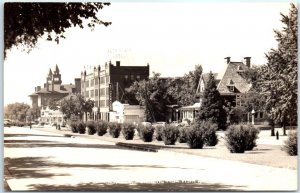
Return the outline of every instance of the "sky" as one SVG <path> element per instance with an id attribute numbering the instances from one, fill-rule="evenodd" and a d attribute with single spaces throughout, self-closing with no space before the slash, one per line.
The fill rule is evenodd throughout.
<path id="1" fill-rule="evenodd" d="M 205 72 L 221 72 L 226 66 L 224 58 L 228 56 L 234 61 L 241 61 L 245 57 L 251 57 L 251 64 L 261 65 L 267 62 L 265 55 L 271 48 L 276 48 L 277 43 L 274 37 L 273 29 L 282 29 L 280 13 L 287 14 L 290 7 L 288 1 L 282 2 L 231 2 L 213 3 L 192 1 L 187 3 L 182 2 L 157 2 L 153 3 L 147 2 L 140 3 L 132 2 L 114 2 L 99 12 L 99 17 L 103 20 L 113 22 L 109 27 L 98 26 L 92 31 L 88 28 L 83 29 L 75 28 L 67 29 L 65 33 L 66 39 L 61 40 L 59 44 L 40 39 L 36 47 L 29 52 L 23 47 L 13 47 L 8 53 L 4 63 L 4 105 L 16 102 L 23 102 L 32 104 L 28 95 L 33 93 L 36 86 L 43 86 L 50 68 L 53 70 L 57 64 L 62 75 L 63 84 L 74 83 L 74 78 L 79 78 L 82 71 L 110 62 L 121 61 L 121 65 L 134 66 L 140 65 L 144 66 L 149 63 L 151 72 L 158 72 L 165 77 L 182 76 L 192 70 L 197 64 L 201 64 Z"/>

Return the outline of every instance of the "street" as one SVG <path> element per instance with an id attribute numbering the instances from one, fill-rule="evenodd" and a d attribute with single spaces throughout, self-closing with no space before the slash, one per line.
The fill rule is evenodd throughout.
<path id="1" fill-rule="evenodd" d="M 134 191 L 234 191 L 293 191 L 297 190 L 297 170 L 286 169 L 252 164 L 235 161 L 226 160 L 204 157 L 168 151 L 148 152 L 127 149 L 123 147 L 116 146 L 115 143 L 81 137 L 67 137 L 52 133 L 26 128 L 10 127 L 12 128 L 4 128 L 4 136 L 5 178 L 9 186 L 12 191 Z"/>

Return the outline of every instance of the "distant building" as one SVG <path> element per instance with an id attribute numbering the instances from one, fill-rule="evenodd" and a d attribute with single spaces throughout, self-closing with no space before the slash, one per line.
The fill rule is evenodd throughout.
<path id="1" fill-rule="evenodd" d="M 116 65 L 114 65 L 110 62 L 109 64 L 106 63 L 104 67 L 94 67 L 92 71 L 90 72 L 85 71 L 81 73 L 81 92 L 83 96 L 88 99 L 91 99 L 95 101 L 95 106 L 93 110 L 93 115 L 88 115 L 95 119 L 99 119 L 109 121 L 109 112 L 112 111 L 112 103 L 117 100 L 123 103 L 133 105 L 137 105 L 137 102 L 134 96 L 129 96 L 125 94 L 125 88 L 128 88 L 133 82 L 149 78 L 149 64 L 146 66 L 121 66 L 120 61 L 116 61 Z"/>
<path id="2" fill-rule="evenodd" d="M 110 113 L 110 122 L 127 123 L 125 122 L 134 123 L 139 123 L 143 122 L 145 118 L 145 113 L 144 115 L 145 110 L 144 107 L 143 107 L 139 105 L 135 105 L 123 104 L 118 101 L 114 101 L 112 105 L 113 106 L 113 110 Z"/>
<path id="3" fill-rule="evenodd" d="M 81 86 L 80 85 L 80 78 L 75 78 L 75 85 L 71 84 L 62 84 L 61 75 L 58 67 L 56 64 L 55 70 L 52 72 L 51 68 L 46 78 L 46 82 L 43 87 L 39 86 L 35 87 L 35 92 L 28 96 L 31 98 L 32 102 L 32 107 L 38 107 L 39 109 L 46 108 L 51 100 L 59 100 L 71 93 L 80 93 Z"/>

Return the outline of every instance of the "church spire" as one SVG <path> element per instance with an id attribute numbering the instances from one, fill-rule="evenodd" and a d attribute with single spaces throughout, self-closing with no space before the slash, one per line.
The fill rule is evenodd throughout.
<path id="1" fill-rule="evenodd" d="M 49 74 L 48 75 L 49 77 L 52 76 L 53 73 L 52 72 L 51 67 L 49 70 Z"/>

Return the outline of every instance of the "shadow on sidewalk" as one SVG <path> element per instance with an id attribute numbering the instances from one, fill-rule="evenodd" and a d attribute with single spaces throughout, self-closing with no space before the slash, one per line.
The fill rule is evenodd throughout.
<path id="1" fill-rule="evenodd" d="M 74 185 L 60 185 L 38 184 L 33 184 L 29 186 L 29 187 L 39 191 L 77 191 L 75 192 L 82 191 L 88 191 L 103 192 L 118 191 L 127 192 L 154 191 L 172 192 L 177 191 L 175 192 L 200 191 L 239 191 L 243 190 L 243 186 L 226 185 L 217 183 L 212 184 L 196 182 L 195 183 L 191 182 L 183 183 L 185 182 L 173 182 L 175 183 L 170 182 L 150 183 L 134 183 L 130 184 L 112 183 L 85 183 Z"/>

